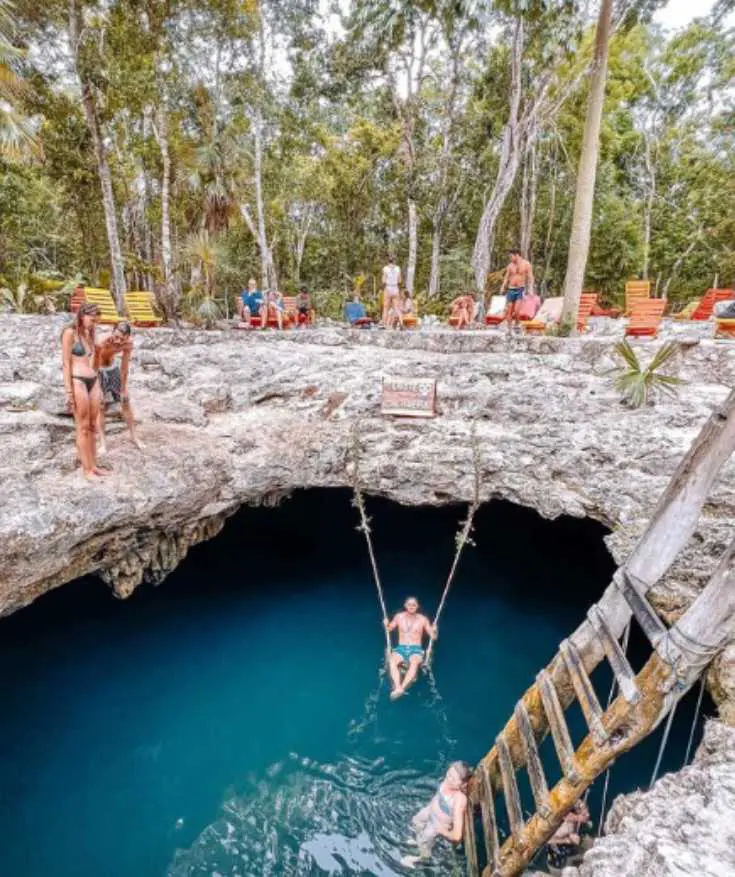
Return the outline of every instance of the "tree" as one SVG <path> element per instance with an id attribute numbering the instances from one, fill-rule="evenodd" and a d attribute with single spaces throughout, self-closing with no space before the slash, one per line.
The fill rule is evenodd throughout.
<path id="1" fill-rule="evenodd" d="M 577 181 L 574 214 L 570 239 L 568 263 L 564 287 L 564 303 L 562 313 L 562 323 L 568 323 L 576 331 L 577 316 L 589 251 L 601 122 L 607 75 L 610 36 L 612 27 L 612 0 L 602 0 L 596 30 L 594 61 L 590 79 L 590 90 Z"/>

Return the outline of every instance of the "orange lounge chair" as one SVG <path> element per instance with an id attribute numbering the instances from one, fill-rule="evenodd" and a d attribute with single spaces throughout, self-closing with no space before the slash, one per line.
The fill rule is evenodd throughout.
<path id="1" fill-rule="evenodd" d="M 98 321 L 103 324 L 115 324 L 121 321 L 122 317 L 118 314 L 115 302 L 109 290 L 85 287 L 77 287 L 72 295 L 70 303 L 70 311 L 75 314 L 82 303 L 89 303 L 97 305 L 99 309 L 99 317 Z"/>
<path id="2" fill-rule="evenodd" d="M 630 320 L 625 332 L 626 336 L 645 337 L 652 337 L 657 334 L 667 302 L 665 299 L 641 299 L 632 303 L 632 312 L 630 316 Z"/>
<path id="3" fill-rule="evenodd" d="M 631 280 L 626 283 L 625 290 L 625 315 L 628 316 L 631 314 L 633 303 L 641 299 L 646 299 L 650 298 L 651 282 L 646 280 Z"/>
<path id="4" fill-rule="evenodd" d="M 291 324 L 296 325 L 300 325 L 313 324 L 315 320 L 315 311 L 312 307 L 308 315 L 299 314 L 295 296 L 283 297 L 285 314 L 289 317 Z M 284 327 L 286 325 L 284 319 Z"/>
<path id="5" fill-rule="evenodd" d="M 735 291 L 731 289 L 709 289 L 701 300 L 699 304 L 690 317 L 691 320 L 699 321 L 708 320 L 712 317 L 715 305 L 719 302 L 735 298 Z"/>
<path id="6" fill-rule="evenodd" d="M 153 309 L 153 294 L 149 292 L 131 292 L 124 295 L 125 308 L 130 321 L 137 327 L 158 327 L 162 322 L 162 318 L 156 315 Z"/>
<path id="7" fill-rule="evenodd" d="M 691 320 L 693 314 L 699 306 L 701 299 L 695 299 L 687 304 L 681 311 L 673 315 L 673 319 L 678 321 Z"/>
<path id="8" fill-rule="evenodd" d="M 735 318 L 716 318 L 716 337 L 735 338 Z"/>
<path id="9" fill-rule="evenodd" d="M 577 321 L 577 332 L 585 332 L 587 328 L 587 322 L 598 299 L 598 293 L 588 293 L 582 292 L 580 299 Z"/>

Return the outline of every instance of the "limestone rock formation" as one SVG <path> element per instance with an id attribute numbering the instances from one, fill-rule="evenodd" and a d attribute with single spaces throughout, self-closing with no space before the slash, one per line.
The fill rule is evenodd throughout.
<path id="1" fill-rule="evenodd" d="M 605 834 L 587 854 L 580 868 L 565 868 L 564 877 L 696 877 L 732 877 L 735 871 L 735 729 L 720 722 L 709 721 L 693 763 L 675 774 L 664 775 L 650 790 L 617 797 L 606 820 Z"/>
<path id="2" fill-rule="evenodd" d="M 482 500 L 504 499 L 533 508 L 545 517 L 592 516 L 612 529 L 607 542 L 617 561 L 624 560 L 683 454 L 707 417 L 735 384 L 735 350 L 732 343 L 686 337 L 673 369 L 688 382 L 675 397 L 634 412 L 622 407 L 611 381 L 614 339 L 603 332 L 578 339 L 505 337 L 501 332 L 456 333 L 445 330 L 393 333 L 326 328 L 281 333 L 158 329 L 136 332 L 131 391 L 146 448 L 142 454 L 129 443 L 119 424 L 111 425 L 108 460 L 113 474 L 96 484 L 86 484 L 76 467 L 72 420 L 64 411 L 59 345 L 62 318 L 6 317 L 0 318 L 0 477 L 0 615 L 15 611 L 48 590 L 86 573 L 97 573 L 123 598 L 144 580 L 159 583 L 195 543 L 215 536 L 228 516 L 244 504 L 275 504 L 299 488 L 348 486 L 353 430 L 358 430 L 364 491 L 409 504 L 443 504 L 470 500 L 473 478 L 470 424 L 474 422 L 480 445 Z M 723 724 L 710 722 L 696 764 L 677 775 L 663 778 L 651 792 L 617 800 L 607 824 L 612 835 L 596 845 L 574 877 L 732 877 L 735 845 L 735 735 Z M 735 463 L 729 463 L 706 507 L 697 533 L 671 573 L 653 591 L 654 602 L 671 621 L 691 603 L 735 532 Z M 438 382 L 438 417 L 428 421 L 380 417 L 381 377 L 386 375 L 436 378 Z M 735 647 L 728 649 L 709 676 L 724 719 L 735 723 Z M 672 795 L 681 795 L 681 806 L 671 807 Z M 657 342 L 638 342 L 641 351 Z"/>

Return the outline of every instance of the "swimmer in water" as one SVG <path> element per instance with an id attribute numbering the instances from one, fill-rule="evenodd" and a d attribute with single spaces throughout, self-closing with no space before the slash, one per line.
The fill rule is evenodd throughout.
<path id="1" fill-rule="evenodd" d="M 436 626 L 431 624 L 425 616 L 419 613 L 419 603 L 415 597 L 408 597 L 404 605 L 404 611 L 395 615 L 392 621 L 385 620 L 384 624 L 389 633 L 398 628 L 398 645 L 392 649 L 389 668 L 393 687 L 390 697 L 394 700 L 403 695 L 415 679 L 424 657 L 423 640 L 424 633 L 433 640 L 437 640 L 438 632 Z M 401 668 L 404 664 L 408 666 L 405 675 L 401 679 Z"/>
<path id="2" fill-rule="evenodd" d="M 442 782 L 430 803 L 413 817 L 412 823 L 419 849 L 420 856 L 404 856 L 401 861 L 404 866 L 412 868 L 418 863 L 429 859 L 436 839 L 441 836 L 455 844 L 460 843 L 463 837 L 468 802 L 467 787 L 472 771 L 466 763 L 459 761 L 451 764 Z"/>

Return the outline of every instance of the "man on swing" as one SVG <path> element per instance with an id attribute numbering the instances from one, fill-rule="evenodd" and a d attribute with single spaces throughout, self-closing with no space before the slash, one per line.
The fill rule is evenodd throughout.
<path id="1" fill-rule="evenodd" d="M 424 657 L 423 640 L 424 633 L 435 641 L 438 635 L 437 628 L 423 615 L 418 613 L 419 603 L 415 597 L 408 597 L 404 604 L 404 611 L 396 614 L 391 622 L 385 619 L 384 624 L 389 633 L 398 628 L 398 645 L 392 649 L 389 662 L 389 669 L 393 687 L 390 697 L 393 701 L 403 695 L 416 678 Z M 401 668 L 404 664 L 408 666 L 405 675 L 401 679 Z"/>

